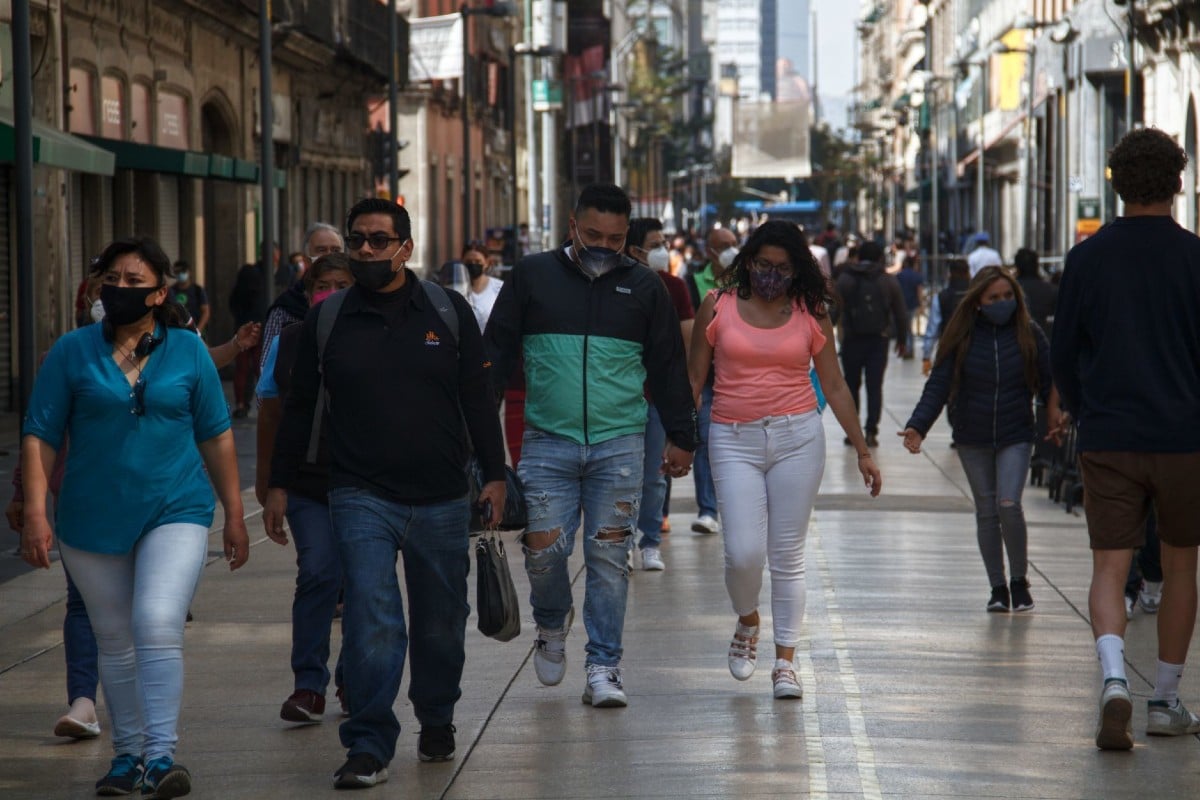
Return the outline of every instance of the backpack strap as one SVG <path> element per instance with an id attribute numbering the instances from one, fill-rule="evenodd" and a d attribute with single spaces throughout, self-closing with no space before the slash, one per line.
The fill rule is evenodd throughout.
<path id="1" fill-rule="evenodd" d="M 452 305 L 449 297 L 444 288 L 435 282 L 422 279 L 421 283 L 428 297 L 442 321 L 450 330 L 456 347 L 457 347 L 460 333 L 459 318 Z"/>
<path id="2" fill-rule="evenodd" d="M 326 346 L 345 299 L 346 290 L 341 290 L 332 294 L 322 302 L 318 310 L 316 337 L 317 341 L 318 371 L 320 378 L 317 399 L 314 409 L 308 449 L 306 459 L 308 463 L 316 463 L 319 447 L 323 416 L 329 404 L 328 396 L 324 386 L 323 369 L 323 358 Z"/>

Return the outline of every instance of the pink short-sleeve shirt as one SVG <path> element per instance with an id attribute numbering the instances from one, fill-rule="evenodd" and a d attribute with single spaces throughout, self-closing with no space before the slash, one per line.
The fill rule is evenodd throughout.
<path id="1" fill-rule="evenodd" d="M 817 409 L 818 403 L 809 375 L 813 357 L 827 343 L 819 322 L 799 300 L 787 322 L 781 327 L 770 329 L 757 328 L 747 323 L 738 311 L 736 294 L 730 292 L 717 294 L 713 318 L 706 330 L 707 341 L 714 347 L 714 395 L 711 419 L 720 423 L 749 422 L 767 417 L 805 413 Z"/>

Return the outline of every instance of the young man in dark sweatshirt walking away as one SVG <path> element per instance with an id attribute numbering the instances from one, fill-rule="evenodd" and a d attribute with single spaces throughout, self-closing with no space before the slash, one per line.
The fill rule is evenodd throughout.
<path id="1" fill-rule="evenodd" d="M 1200 733 L 1200 719 L 1179 702 L 1178 689 L 1193 629 L 1197 605 L 1197 546 L 1200 542 L 1200 496 L 1193 481 L 1200 470 L 1200 239 L 1177 224 L 1170 215 L 1188 157 L 1169 135 L 1153 128 L 1128 133 L 1108 155 L 1114 189 L 1125 203 L 1125 214 L 1068 252 L 1056 310 L 1051 351 L 1054 376 L 1064 406 L 1076 420 L 1093 567 L 1089 608 L 1102 674 L 1096 745 L 1102 749 L 1128 750 L 1133 747 L 1132 702 L 1125 671 L 1123 639 L 1126 625 L 1123 591 L 1133 551 L 1144 544 L 1146 518 L 1152 502 L 1158 521 L 1164 582 L 1158 622 L 1158 666 L 1154 696 L 1148 703 L 1147 734 L 1171 736 Z"/>

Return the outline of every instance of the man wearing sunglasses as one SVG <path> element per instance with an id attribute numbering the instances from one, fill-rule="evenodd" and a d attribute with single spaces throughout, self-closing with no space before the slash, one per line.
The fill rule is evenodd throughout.
<path id="1" fill-rule="evenodd" d="M 617 185 L 592 185 L 582 191 L 571 219 L 569 245 L 523 259 L 504 282 L 485 333 L 493 364 L 493 385 L 501 391 L 523 355 L 526 382 L 525 429 L 519 472 L 526 489 L 528 527 L 523 539 L 537 634 L 533 660 L 538 679 L 547 686 L 561 683 L 566 671 L 565 641 L 574 613 L 568 562 L 578 535 L 582 536 L 587 573 L 583 617 L 588 637 L 584 702 L 595 707 L 624 707 L 627 703 L 621 676 L 622 638 L 629 577 L 626 562 L 638 517 L 641 494 L 647 408 L 642 386 L 649 387 L 668 437 L 659 468 L 676 478 L 687 474 L 696 444 L 696 414 L 688 381 L 679 319 L 661 279 L 620 252 L 626 243 L 632 203 Z"/>
<path id="2" fill-rule="evenodd" d="M 338 788 L 361 788 L 385 781 L 401 727 L 393 710 L 410 641 L 413 673 L 408 694 L 421 727 L 417 756 L 423 761 L 449 761 L 455 753 L 453 716 L 464 662 L 469 554 L 466 461 L 472 447 L 487 477 L 479 498 L 494 508 L 491 524 L 498 524 L 505 497 L 503 440 L 496 408 L 492 402 L 481 334 L 466 300 L 454 292 L 433 293 L 405 266 L 413 250 L 408 212 L 390 201 L 373 198 L 360 201 L 349 212 L 346 241 L 356 284 L 318 304 L 305 318 L 272 464 L 263 522 L 270 534 L 282 535 L 287 493 L 306 458 L 322 385 L 328 397 L 324 421 L 331 456 L 329 506 L 345 577 L 343 652 L 345 695 L 350 715 L 339 731 L 349 758 L 333 777 Z M 407 627 L 395 564 L 402 557 L 409 608 Z M 458 318 L 457 334 L 444 319 L 439 302 Z M 323 327 L 321 314 L 327 307 L 335 311 L 332 328 Z"/>

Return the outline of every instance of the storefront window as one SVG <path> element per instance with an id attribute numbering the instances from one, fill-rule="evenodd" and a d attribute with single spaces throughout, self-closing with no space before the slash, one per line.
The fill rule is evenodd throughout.
<path id="1" fill-rule="evenodd" d="M 95 77 L 90 71 L 79 67 L 72 67 L 69 71 L 68 99 L 69 109 L 68 129 L 73 133 L 89 135 L 96 135 L 95 104 Z"/>
<path id="2" fill-rule="evenodd" d="M 106 138 L 115 139 L 124 139 L 124 121 L 123 82 L 116 76 L 104 76 L 101 80 L 101 135 Z"/>
<path id="3" fill-rule="evenodd" d="M 160 91 L 158 97 L 158 139 L 157 143 L 161 146 L 179 149 L 189 149 L 189 124 L 187 99 L 181 95 L 167 91 Z"/>

